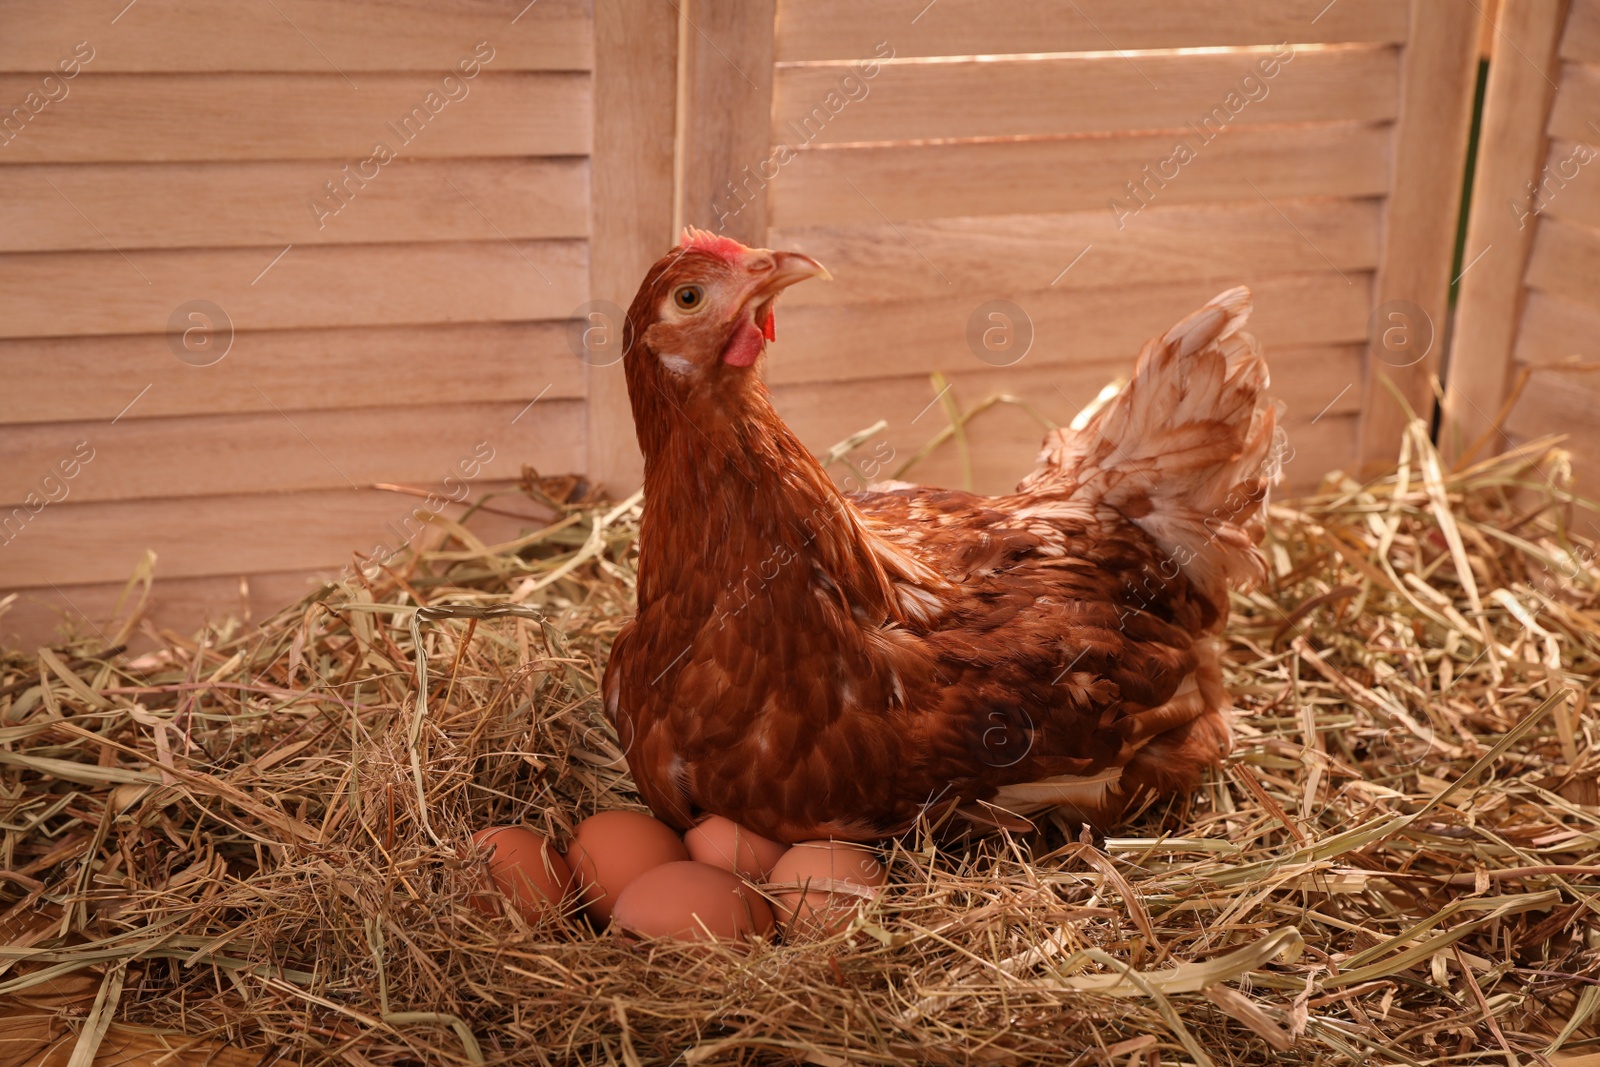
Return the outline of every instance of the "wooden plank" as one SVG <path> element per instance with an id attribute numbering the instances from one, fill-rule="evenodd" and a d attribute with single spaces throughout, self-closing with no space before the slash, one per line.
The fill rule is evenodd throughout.
<path id="1" fill-rule="evenodd" d="M 1461 279 L 1441 440 L 1448 456 L 1469 446 L 1490 428 L 1510 385 L 1507 376 L 1522 298 L 1523 277 L 1537 221 L 1527 215 L 1534 207 L 1527 195 L 1527 182 L 1536 180 L 1546 152 L 1543 118 L 1548 111 L 1553 93 L 1550 81 L 1560 63 L 1554 54 L 1561 27 L 1562 0 L 1527 0 L 1507 6 L 1498 29 L 1507 41 L 1527 58 L 1491 64 L 1487 85 L 1466 247 L 1468 256 L 1484 255 Z"/>
<path id="2" fill-rule="evenodd" d="M 2 255 L 0 263 L 0 336 L 35 337 L 161 332 L 168 329 L 169 317 L 185 302 L 201 297 L 222 307 L 236 330 L 473 321 L 507 321 L 566 318 L 586 297 L 586 247 L 582 241 L 493 242 L 295 247 L 274 262 L 284 249 L 138 251 L 127 257 L 114 252 L 71 252 Z M 65 316 L 61 311 L 62 294 L 93 293 Z"/>
<path id="3" fill-rule="evenodd" d="M 405 534 L 423 531 L 414 518 L 407 528 L 408 500 L 391 495 L 389 509 L 375 527 L 364 527 L 330 549 L 326 565 L 297 571 L 257 573 L 239 570 L 219 575 L 181 578 L 167 576 L 165 562 L 157 560 L 157 575 L 142 617 L 158 628 L 188 636 L 204 625 L 218 625 L 233 617 L 247 624 L 261 623 L 354 568 L 352 552 L 397 551 Z M 127 618 L 116 610 L 126 579 L 81 585 L 64 576 L 52 585 L 21 586 L 21 595 L 0 618 L 0 647 L 32 652 L 42 645 L 60 641 L 67 630 L 99 637 L 105 644 L 114 624 Z M 497 492 L 492 509 L 479 510 L 465 518 L 464 525 L 488 545 L 505 543 L 554 519 L 535 503 L 510 492 L 514 487 L 506 483 L 484 483 L 475 487 L 474 499 Z M 434 545 L 446 536 L 440 528 L 429 526 L 412 543 Z M 130 640 L 130 651 L 135 654 L 155 644 L 138 632 Z M 452 504 L 448 513 L 459 518 L 463 508 Z"/>
<path id="4" fill-rule="evenodd" d="M 774 386 L 773 394 L 782 411 L 809 446 L 818 452 L 880 418 L 890 422 L 890 430 L 920 445 L 948 422 L 942 410 L 927 409 L 936 395 L 928 374 L 842 383 L 819 381 Z M 1108 383 L 1132 371 L 1132 355 L 1120 359 L 1063 363 L 1030 363 L 1002 369 L 954 365 L 945 374 L 960 405 L 968 407 L 999 393 L 1026 399 L 1031 406 L 1058 423 L 1066 423 Z M 1271 395 L 1284 403 L 1285 424 L 1310 424 L 1323 418 L 1354 417 L 1362 406 L 1359 385 L 1363 357 L 1359 344 L 1278 350 L 1268 357 L 1274 378 Z M 1037 449 L 1039 431 L 1027 419 L 1024 436 Z"/>
<path id="5" fill-rule="evenodd" d="M 1553 137 L 1592 144 L 1600 142 L 1600 126 L 1593 102 L 1600 97 L 1600 64 L 1570 62 L 1561 65 L 1559 86 L 1550 115 L 1548 131 Z"/>
<path id="6" fill-rule="evenodd" d="M 1600 403 L 1600 375 L 1593 371 L 1570 371 L 1546 370 L 1535 373 L 1507 420 L 1510 443 L 1518 443 L 1555 434 L 1566 435 L 1561 447 L 1569 453 L 1575 491 L 1591 501 L 1600 501 L 1600 426 L 1596 425 L 1595 412 Z M 1569 513 L 1573 533 L 1593 538 L 1600 535 L 1600 524 L 1594 511 L 1575 507 Z M 1542 474 L 1554 482 L 1560 473 L 1553 462 L 1542 467 Z"/>
<path id="7" fill-rule="evenodd" d="M 1130 366 L 1141 345 L 1224 289 L 1248 279 L 1254 291 L 1256 311 L 1250 327 L 1269 353 L 1289 348 L 1365 341 L 1372 275 L 1327 273 L 1084 290 L 976 294 L 969 299 L 943 298 L 867 305 L 796 308 L 783 311 L 783 324 L 765 370 L 773 384 L 852 381 L 984 367 L 966 340 L 970 318 L 981 304 L 994 298 L 1009 298 L 1022 307 L 1034 327 L 1033 343 L 1022 362 L 1055 365 L 1119 361 Z"/>
<path id="8" fill-rule="evenodd" d="M 1527 293 L 1526 304 L 1517 338 L 1516 359 L 1522 365 L 1539 365 L 1565 361 L 1600 362 L 1600 311 L 1580 303 L 1573 303 L 1548 293 L 1534 291 Z"/>
<path id="9" fill-rule="evenodd" d="M 389 0 L 238 0 L 221 6 L 209 0 L 166 0 L 122 13 L 123 4 L 99 0 L 53 0 L 46 15 L 30 0 L 0 0 L 0 23 L 7 27 L 0 39 L 0 71 L 50 72 L 62 56 L 64 43 L 88 38 L 98 52 L 88 69 L 100 72 L 342 71 L 352 76 L 362 71 L 445 70 L 472 56 L 475 44 L 485 40 L 494 51 L 490 66 L 497 70 L 587 70 L 592 62 L 591 25 L 584 0 L 454 0 L 447 9 Z"/>
<path id="10" fill-rule="evenodd" d="M 584 389 L 583 364 L 571 352 L 565 324 L 520 322 L 427 326 L 238 332 L 227 357 L 209 367 L 195 367 L 176 358 L 165 334 L 0 341 L 0 425 L 111 419 L 127 408 L 122 420 L 189 415 L 273 411 L 272 402 L 287 411 L 373 408 L 497 400 L 525 402 L 581 397 Z M 470 368 L 470 373 L 442 372 L 441 363 Z"/>
<path id="11" fill-rule="evenodd" d="M 674 244 L 674 142 L 679 23 L 679 11 L 656 0 L 595 0 L 596 64 L 594 78 L 594 134 L 589 285 L 593 299 L 606 302 L 603 323 L 621 335 L 621 317 L 650 265 Z M 587 474 L 620 498 L 642 483 L 643 463 L 637 448 L 622 363 L 588 367 Z"/>
<path id="12" fill-rule="evenodd" d="M 1395 118 L 1398 96 L 1398 50 L 1385 46 L 1296 53 L 1289 46 L 1237 53 L 1159 54 L 1131 60 L 1123 55 L 927 63 L 835 64 L 786 67 L 778 72 L 771 111 L 771 142 L 795 147 L 833 143 L 914 141 L 948 138 L 1074 135 L 1134 130 L 1207 128 L 1213 135 L 1238 126 L 1347 120 L 1383 121 Z M 763 144 L 754 159 L 768 155 Z"/>
<path id="13" fill-rule="evenodd" d="M 1588 437 L 1600 444 L 1600 434 L 1596 428 L 1595 412 L 1600 409 L 1600 373 L 1593 371 L 1539 370 L 1534 373 L 1507 421 L 1507 429 L 1514 436 L 1532 438 L 1557 433 L 1570 433 Z"/>
<path id="14" fill-rule="evenodd" d="M 376 176 L 366 180 L 332 162 L 23 165 L 0 168 L 0 252 L 76 250 L 171 248 L 418 241 L 526 239 L 587 236 L 588 164 L 584 158 L 436 160 L 368 170 Z"/>
<path id="15" fill-rule="evenodd" d="M 318 589 L 338 572 L 336 567 L 321 572 L 301 572 L 156 580 L 144 617 L 156 627 L 186 636 L 206 625 L 220 625 L 230 618 L 256 623 Z M 123 581 L 86 585 L 60 585 L 26 589 L 6 614 L 0 616 L 0 647 L 27 652 L 62 640 L 69 634 L 96 637 L 106 643 L 123 617 L 116 612 L 117 600 L 125 588 Z M 130 643 L 135 655 L 153 643 L 139 634 Z"/>
<path id="16" fill-rule="evenodd" d="M 1488 62 L 1492 60 L 1498 39 L 1497 28 L 1500 18 L 1501 0 L 1484 0 L 1482 7 L 1483 17 L 1480 21 L 1477 51 L 1480 62 Z"/>
<path id="17" fill-rule="evenodd" d="M 1571 0 L 1571 8 L 1561 46 L 1561 56 L 1570 60 L 1589 63 L 1600 63 L 1600 0 Z"/>
<path id="18" fill-rule="evenodd" d="M 23 501 L 30 492 L 81 502 L 373 486 L 379 483 L 402 483 L 435 489 L 463 463 L 477 472 L 471 478 L 516 479 L 524 461 L 552 474 L 582 469 L 583 404 L 577 400 L 545 400 L 529 408 L 517 401 L 343 411 L 269 412 L 44 424 L 8 428 L 0 438 L 0 511 Z M 70 465 L 76 476 L 62 481 L 57 472 L 63 458 L 92 453 L 93 461 Z M 197 443 L 203 443 L 205 462 L 193 462 Z M 76 452 L 81 441 L 89 452 Z"/>
<path id="19" fill-rule="evenodd" d="M 1600 506 L 1600 479 L 1593 472 L 1600 471 L 1600 433 L 1580 430 L 1569 435 L 1560 447 L 1569 456 L 1573 480 L 1572 489 L 1580 498 L 1592 502 L 1590 507 L 1569 507 L 1563 517 L 1568 533 L 1575 538 L 1586 538 L 1591 541 L 1600 540 L 1600 519 L 1593 507 Z M 1562 473 L 1556 461 L 1548 461 L 1539 470 L 1553 482 Z M 1541 432 L 1527 436 L 1513 435 L 1511 447 L 1517 446 L 1548 435 Z M 1570 1057 L 1567 1067 L 1583 1067 L 1581 1057 Z M 1564 1058 L 1557 1056 L 1551 1061 L 1560 1065 Z"/>
<path id="20" fill-rule="evenodd" d="M 724 233 L 755 247 L 765 246 L 766 208 L 764 195 L 739 195 L 731 191 L 770 156 L 767 133 L 773 114 L 773 43 L 776 0 L 684 0 L 683 15 L 691 30 L 683 35 L 682 80 L 679 209 L 682 223 Z"/>
<path id="21" fill-rule="evenodd" d="M 1285 457 L 1282 472 L 1282 480 L 1273 492 L 1273 500 L 1292 499 L 1317 492 L 1324 478 L 1335 471 L 1353 475 L 1359 461 L 1357 446 L 1359 414 L 1331 414 L 1313 423 L 1289 421 L 1284 427 L 1291 450 Z"/>
<path id="22" fill-rule="evenodd" d="M 1167 0 L 1078 0 L 1066 6 L 1052 0 L 942 0 L 929 6 L 925 0 L 884 0 L 866 5 L 857 0 L 785 0 L 779 7 L 777 58 L 782 62 L 868 58 L 879 41 L 889 42 L 899 57 L 1149 49 L 1331 42 L 1398 43 L 1407 37 L 1405 9 L 1393 0 L 1343 0 L 1331 6 L 1324 0 L 1189 0 L 1175 4 Z"/>
<path id="23" fill-rule="evenodd" d="M 0 114 L 0 164 L 37 163 L 320 159 L 356 165 L 373 158 L 379 143 L 398 160 L 453 157 L 580 155 L 588 152 L 590 132 L 590 78 L 579 73 L 500 73 L 486 70 L 467 82 L 452 78 L 447 91 L 442 73 L 363 74 L 359 93 L 338 74 L 85 74 L 72 81 L 69 95 L 32 115 L 25 107 Z M 21 104 L 40 81 L 35 75 L 0 74 L 0 100 Z"/>
<path id="24" fill-rule="evenodd" d="M 1543 169 L 1531 179 L 1538 185 L 1538 194 L 1532 205 L 1536 214 L 1546 214 L 1600 229 L 1600 149 L 1596 145 L 1554 140 L 1550 144 Z M 1522 213 L 1530 210 L 1527 203 L 1512 202 L 1505 207 L 1520 220 Z"/>
<path id="25" fill-rule="evenodd" d="M 1528 267 L 1527 282 L 1530 287 L 1537 288 L 1592 310 L 1600 311 L 1600 287 L 1595 284 L 1600 275 L 1600 231 L 1555 218 L 1547 218 L 1539 225 Z"/>
<path id="26" fill-rule="evenodd" d="M 1342 270 L 1370 270 L 1378 264 L 1382 205 L 1375 199 L 1280 200 L 1270 205 L 1258 199 L 1218 204 L 1153 206 L 1123 228 L 1103 209 L 1066 214 L 972 217 L 784 229 L 771 233 L 771 247 L 804 251 L 828 266 L 834 283 L 802 285 L 785 292 L 783 307 L 864 303 L 948 295 L 952 285 L 968 293 L 1090 288 L 1326 271 L 1330 262 Z"/>
<path id="27" fill-rule="evenodd" d="M 770 191 L 771 225 L 782 228 L 937 217 L 1053 213 L 1101 209 L 1135 226 L 1142 206 L 1255 199 L 1321 196 L 1353 197 L 1382 195 L 1388 189 L 1391 126 L 1336 124 L 1271 129 L 1243 127 L 1195 148 L 1192 162 L 1168 167 L 1166 180 L 1156 170 L 1175 157 L 1176 139 L 1171 133 L 1118 137 L 799 150 L 777 176 Z"/>
<path id="28" fill-rule="evenodd" d="M 339 490 L 91 503 L 52 504 L 31 519 L 0 551 L 0 589 L 35 589 L 52 583 L 62 586 L 125 582 L 148 550 L 156 552 L 159 579 L 338 569 L 350 563 L 355 552 L 395 551 L 407 537 L 421 533 L 422 523 L 413 516 L 426 499 L 382 490 L 346 488 Z M 506 520 L 494 524 L 498 541 L 507 531 L 543 526 L 540 520 Z M 501 496 L 495 506 L 531 512 L 532 504 Z M 508 488 L 502 483 L 487 482 L 473 487 L 481 493 Z M 451 505 L 447 514 L 459 518 L 463 506 Z"/>
<path id="29" fill-rule="evenodd" d="M 819 383 L 784 386 L 774 390 L 774 403 L 799 438 L 816 453 L 883 418 L 889 427 L 860 452 L 882 462 L 879 478 L 889 478 L 949 423 L 940 405 L 931 403 L 937 394 L 927 379 L 905 378 L 853 383 Z M 964 411 L 997 394 L 1025 397 L 1033 412 L 1059 425 L 1067 423 L 1118 372 L 1111 367 L 1078 367 L 967 371 L 950 375 L 951 395 Z M 1046 428 L 1029 410 L 1004 402 L 978 414 L 968 425 L 974 491 L 991 494 L 1010 492 L 1035 463 Z M 1291 417 L 1284 423 L 1296 452 L 1285 471 L 1291 486 L 1310 487 L 1330 468 L 1349 465 L 1354 456 L 1354 404 L 1347 404 L 1312 423 L 1309 416 Z M 966 481 L 955 443 L 947 442 L 903 476 L 914 483 L 963 487 Z"/>
<path id="30" fill-rule="evenodd" d="M 1411 26 L 1403 61 L 1401 116 L 1396 126 L 1393 180 L 1388 203 L 1386 246 L 1374 301 L 1380 311 L 1402 301 L 1435 324 L 1436 338 L 1441 338 L 1447 319 L 1452 255 L 1456 239 L 1463 172 L 1471 122 L 1478 66 L 1479 8 L 1452 0 L 1411 0 Z M 1361 460 L 1374 468 L 1393 463 L 1408 416 L 1384 382 L 1390 381 L 1418 416 L 1429 419 L 1434 405 L 1430 381 L 1440 366 L 1442 344 L 1437 341 L 1424 357 L 1401 367 L 1384 346 L 1389 324 L 1383 315 L 1375 315 L 1368 362 L 1367 401 L 1360 433 Z"/>

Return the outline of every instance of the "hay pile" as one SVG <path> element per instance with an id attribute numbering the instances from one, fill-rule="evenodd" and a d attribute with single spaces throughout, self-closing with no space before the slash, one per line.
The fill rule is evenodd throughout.
<path id="1" fill-rule="evenodd" d="M 252 631 L 216 632 L 140 660 L 94 658 L 91 645 L 5 659 L 0 679 L 0 920 L 8 940 L 0 965 L 0 1062 L 23 1062 L 49 1043 L 52 1062 L 88 1067 L 97 1049 L 165 1063 L 737 1063 L 1519 1063 L 1600 1049 L 1600 729 L 1589 702 L 1600 675 L 1600 575 L 1592 548 L 1564 534 L 1572 497 L 1545 478 L 1562 460 L 1545 442 L 1451 474 L 1414 431 L 1397 476 L 1363 488 L 1348 482 L 1271 515 L 1271 586 L 1236 599 L 1228 679 L 1240 702 L 1236 755 L 1199 795 L 1146 814 L 1095 844 L 1048 822 L 1033 834 L 950 840 L 911 834 L 888 847 L 892 885 L 849 936 L 745 951 L 663 943 L 632 947 L 575 919 L 537 929 L 468 906 L 484 875 L 464 844 L 471 829 L 517 821 L 559 838 L 593 810 L 638 804 L 595 692 L 608 643 L 628 613 L 637 508 L 577 506 L 551 528 L 490 550 L 466 533 L 377 577 L 330 586 Z"/>

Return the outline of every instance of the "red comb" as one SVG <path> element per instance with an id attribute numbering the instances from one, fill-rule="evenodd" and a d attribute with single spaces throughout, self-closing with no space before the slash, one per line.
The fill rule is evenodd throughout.
<path id="1" fill-rule="evenodd" d="M 731 237 L 718 235 L 693 227 L 685 227 L 679 247 L 685 250 L 696 250 L 715 256 L 735 264 L 742 263 L 748 248 Z"/>

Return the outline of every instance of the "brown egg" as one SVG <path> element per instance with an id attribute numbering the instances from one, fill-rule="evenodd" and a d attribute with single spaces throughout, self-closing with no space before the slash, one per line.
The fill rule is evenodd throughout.
<path id="1" fill-rule="evenodd" d="M 768 938 L 774 927 L 773 912 L 764 898 L 732 872 L 702 863 L 684 860 L 659 866 L 639 876 L 618 896 L 613 913 L 616 925 L 643 937 L 669 937 L 690 941 L 742 941 L 753 934 Z"/>
<path id="2" fill-rule="evenodd" d="M 776 920 L 788 936 L 823 936 L 839 932 L 848 926 L 860 906 L 870 900 L 887 881 L 887 868 L 875 850 L 851 842 L 825 840 L 800 843 L 789 849 L 772 869 L 768 887 L 774 896 Z"/>
<path id="3" fill-rule="evenodd" d="M 705 819 L 687 832 L 684 839 L 690 857 L 694 860 L 730 871 L 752 882 L 762 882 L 788 849 L 788 845 L 758 835 L 721 816 L 714 815 Z"/>
<path id="4" fill-rule="evenodd" d="M 519 825 L 482 829 L 473 835 L 472 841 L 487 859 L 489 872 L 496 886 L 511 905 L 531 924 L 560 911 L 571 884 L 571 872 L 565 860 L 547 839 Z M 472 898 L 473 905 L 485 913 L 494 914 L 494 904 L 488 896 L 479 895 Z"/>
<path id="5" fill-rule="evenodd" d="M 599 923 L 609 922 L 620 893 L 638 876 L 651 869 L 665 864 L 689 859 L 688 850 L 673 829 L 646 814 L 631 811 L 618 810 L 598 813 L 580 822 L 565 854 L 577 889 L 588 914 Z"/>

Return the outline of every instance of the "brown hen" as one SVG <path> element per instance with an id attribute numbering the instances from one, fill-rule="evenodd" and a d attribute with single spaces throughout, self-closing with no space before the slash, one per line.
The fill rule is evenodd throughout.
<path id="1" fill-rule="evenodd" d="M 642 795 L 658 817 L 682 829 L 710 811 L 778 840 L 883 838 L 948 805 L 983 822 L 1055 807 L 1104 829 L 1145 799 L 1190 789 L 1231 747 L 1215 636 L 1227 620 L 1229 586 L 1262 574 L 1260 510 L 1277 461 L 1274 412 L 1261 401 L 1268 371 L 1247 333 L 1248 291 L 1229 290 L 1143 348 L 1130 384 L 1079 428 L 1050 432 L 1035 470 L 1006 497 L 897 484 L 845 495 L 777 415 L 754 365 L 774 331 L 773 300 L 791 283 L 828 274 L 814 260 L 688 230 L 682 244 L 652 267 L 630 309 L 625 371 L 646 472 L 636 617 L 618 633 L 604 679 L 605 702 Z"/>

